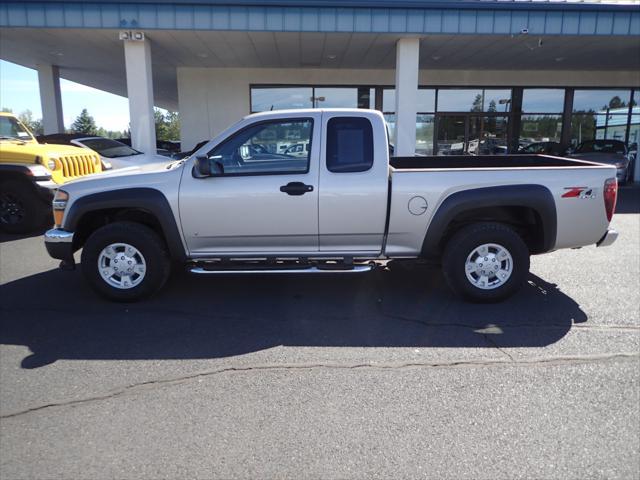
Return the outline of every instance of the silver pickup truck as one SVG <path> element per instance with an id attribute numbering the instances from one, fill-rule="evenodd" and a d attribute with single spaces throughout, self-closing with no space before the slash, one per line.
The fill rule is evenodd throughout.
<path id="1" fill-rule="evenodd" d="M 293 273 L 363 273 L 386 261 L 397 259 L 435 259 L 441 262 L 446 279 L 453 291 L 470 301 L 500 301 L 518 290 L 527 277 L 530 255 L 593 244 L 606 247 L 616 239 L 618 233 L 608 228 L 617 201 L 616 167 L 583 161 L 540 155 L 390 157 L 386 124 L 380 112 L 357 109 L 315 109 L 267 112 L 247 116 L 199 149 L 188 159 L 167 164 L 142 166 L 135 171 L 116 171 L 69 183 L 57 191 L 53 204 L 56 227 L 45 234 L 46 249 L 67 268 L 74 267 L 74 252 L 82 248 L 81 267 L 92 288 L 112 300 L 133 301 L 155 293 L 165 284 L 172 266 L 181 265 L 199 275 Z"/>

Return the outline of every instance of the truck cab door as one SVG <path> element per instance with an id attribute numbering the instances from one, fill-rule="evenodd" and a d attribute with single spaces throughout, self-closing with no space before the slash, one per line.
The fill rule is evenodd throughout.
<path id="1" fill-rule="evenodd" d="M 323 115 L 323 139 L 320 157 L 319 230 L 320 231 L 320 252 L 361 252 L 375 255 L 381 251 L 385 228 L 387 208 L 389 171 L 388 162 L 388 146 L 385 125 L 380 115 L 372 112 L 354 112 L 352 116 L 345 116 L 345 113 L 325 111 Z"/>
<path id="2" fill-rule="evenodd" d="M 206 157 L 212 166 L 212 176 L 197 179 L 192 172 L 193 165 L 187 165 L 181 182 L 179 204 L 183 233 L 191 256 L 203 256 L 241 254 L 312 254 L 318 252 L 318 173 L 321 114 L 312 113 L 299 117 L 290 115 L 279 118 L 249 123 L 206 152 Z M 312 146 L 305 155 L 296 156 L 285 153 L 289 145 L 306 142 Z"/>

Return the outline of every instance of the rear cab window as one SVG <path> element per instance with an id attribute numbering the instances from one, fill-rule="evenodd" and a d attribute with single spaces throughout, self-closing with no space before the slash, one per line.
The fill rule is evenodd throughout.
<path id="1" fill-rule="evenodd" d="M 339 173 L 362 172 L 369 170 L 373 164 L 373 131 L 371 123 L 367 118 L 359 117 L 335 117 L 328 120 L 327 125 L 326 156 L 326 167 L 330 172 Z"/>

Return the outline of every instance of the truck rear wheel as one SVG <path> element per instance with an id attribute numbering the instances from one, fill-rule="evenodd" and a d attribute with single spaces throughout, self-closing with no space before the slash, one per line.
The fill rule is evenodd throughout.
<path id="1" fill-rule="evenodd" d="M 465 227 L 458 231 L 447 244 L 443 258 L 443 271 L 448 284 L 455 293 L 467 300 L 480 303 L 495 302 L 508 298 L 520 289 L 529 271 L 530 261 L 528 248 L 518 233 L 506 225 L 497 223 L 477 223 Z"/>
<path id="2" fill-rule="evenodd" d="M 158 291 L 167 280 L 170 272 L 170 259 L 163 241 L 154 231 L 144 225 L 133 222 L 116 222 L 102 227 L 91 234 L 83 248 L 81 260 L 83 274 L 89 282 L 93 289 L 106 298 L 117 301 L 136 301 L 149 296 Z"/>
<path id="3" fill-rule="evenodd" d="M 38 198 L 30 184 L 24 181 L 16 180 L 7 180 L 0 183 L 0 230 L 7 233 L 18 234 L 29 233 L 34 231 L 40 227 L 44 226 L 45 220 L 49 211 L 45 203 Z"/>

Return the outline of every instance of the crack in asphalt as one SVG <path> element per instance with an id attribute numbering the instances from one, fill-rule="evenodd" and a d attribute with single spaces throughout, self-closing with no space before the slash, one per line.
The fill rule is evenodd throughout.
<path id="1" fill-rule="evenodd" d="M 513 362 L 515 362 L 516 361 L 513 356 L 504 349 L 499 346 L 489 335 L 485 333 L 483 336 L 486 342 L 505 355 Z"/>
<path id="2" fill-rule="evenodd" d="M 515 359 L 508 353 L 498 348 L 503 353 L 508 356 L 510 360 L 489 359 L 475 360 L 457 360 L 445 362 L 411 362 L 396 364 L 371 363 L 345 364 L 316 363 L 304 364 L 256 365 L 227 367 L 215 370 L 195 373 L 176 378 L 151 380 L 125 386 L 108 394 L 93 396 L 82 399 L 50 403 L 7 414 L 0 416 L 0 420 L 13 418 L 48 409 L 59 407 L 74 407 L 79 405 L 117 398 L 127 394 L 145 390 L 150 387 L 178 385 L 197 379 L 205 378 L 227 373 L 239 373 L 257 371 L 311 370 L 320 369 L 353 370 L 361 369 L 384 370 L 393 370 L 413 368 L 448 368 L 475 367 L 520 366 L 558 365 L 611 362 L 616 361 L 627 361 L 640 358 L 640 353 L 636 352 L 578 356 L 563 356 L 543 358 L 521 359 Z"/>

